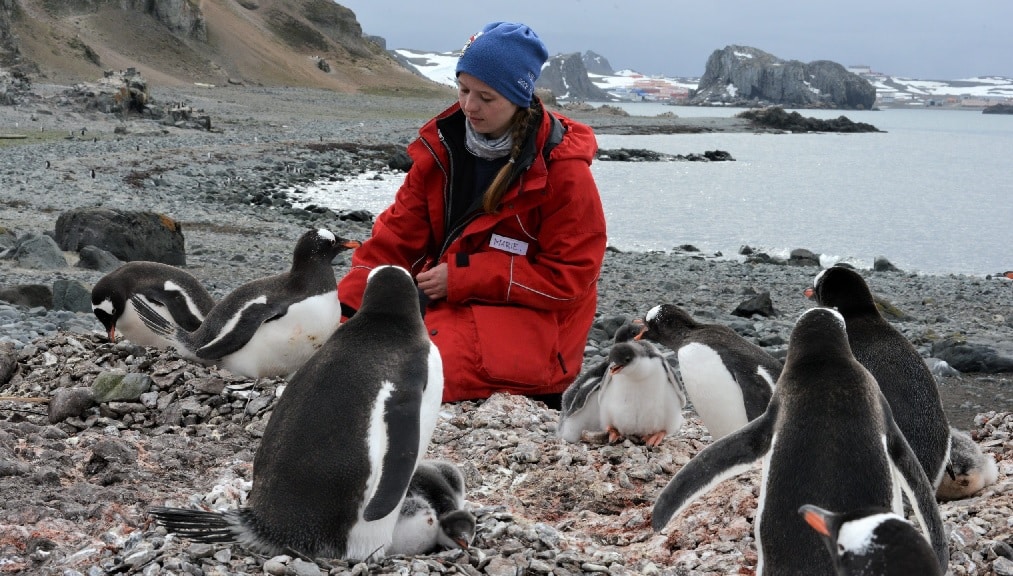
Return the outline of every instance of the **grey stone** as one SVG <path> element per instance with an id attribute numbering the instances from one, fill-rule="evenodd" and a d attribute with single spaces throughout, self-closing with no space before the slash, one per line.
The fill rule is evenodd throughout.
<path id="1" fill-rule="evenodd" d="M 79 260 L 76 267 L 104 272 L 110 272 L 119 267 L 123 263 L 114 255 L 109 251 L 90 245 L 81 248 L 79 252 Z"/>
<path id="2" fill-rule="evenodd" d="M 98 375 L 92 385 L 91 389 L 97 402 L 101 403 L 113 401 L 139 401 L 141 395 L 149 390 L 152 385 L 152 380 L 147 374 L 133 373 L 126 374 L 110 372 L 105 372 Z"/>
<path id="3" fill-rule="evenodd" d="M 58 389 L 50 400 L 48 408 L 48 414 L 49 422 L 54 424 L 62 422 L 68 418 L 81 416 L 87 409 L 96 403 L 91 389 L 78 387 L 76 388 L 64 388 Z"/>
<path id="4" fill-rule="evenodd" d="M 873 270 L 877 272 L 900 272 L 901 270 L 894 265 L 884 256 L 877 256 L 874 260 L 873 266 Z"/>
<path id="5" fill-rule="evenodd" d="M 90 289 L 81 282 L 76 280 L 60 279 L 56 279 L 53 285 L 53 295 L 52 310 L 66 310 L 74 312 L 80 312 L 89 313 L 92 311 L 91 304 Z"/>
<path id="6" fill-rule="evenodd" d="M 1013 560 L 1010 560 L 1004 557 L 999 557 L 992 563 L 992 569 L 997 576 L 1013 576 Z"/>
<path id="7" fill-rule="evenodd" d="M 16 245 L 12 248 L 5 252 L 6 258 L 16 260 L 20 266 L 27 268 L 53 270 L 67 267 L 67 260 L 57 243 L 51 237 L 40 233 L 30 232 L 18 238 Z"/>

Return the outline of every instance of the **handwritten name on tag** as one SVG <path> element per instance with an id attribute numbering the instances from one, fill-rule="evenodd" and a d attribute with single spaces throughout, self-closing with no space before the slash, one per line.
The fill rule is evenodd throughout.
<path id="1" fill-rule="evenodd" d="M 528 248 L 528 243 L 523 241 L 514 239 L 496 234 L 492 234 L 490 241 L 490 247 L 502 250 L 513 254 L 522 255 L 526 255 Z"/>

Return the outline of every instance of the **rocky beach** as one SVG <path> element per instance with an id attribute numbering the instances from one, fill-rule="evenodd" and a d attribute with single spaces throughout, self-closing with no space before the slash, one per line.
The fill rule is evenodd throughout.
<path id="1" fill-rule="evenodd" d="M 52 235 L 61 213 L 95 207 L 158 212 L 178 223 L 186 240 L 186 268 L 218 298 L 248 280 L 287 270 L 296 238 L 307 228 L 326 227 L 342 237 L 363 240 L 370 234 L 370 215 L 313 207 L 298 210 L 283 189 L 322 179 L 341 182 L 368 171 L 390 171 L 420 124 L 453 100 L 345 95 L 323 90 L 237 86 L 150 89 L 155 102 L 185 112 L 175 119 L 104 113 L 87 87 L 36 85 L 0 110 L 0 443 L 0 572 L 70 576 L 112 574 L 556 574 L 754 574 L 757 557 L 751 528 L 758 497 L 758 469 L 719 485 L 657 534 L 650 529 L 653 500 L 677 470 L 712 440 L 691 408 L 683 430 L 653 449 L 636 442 L 567 444 L 555 436 L 559 413 L 527 398 L 497 395 L 487 401 L 444 404 L 428 456 L 456 461 L 465 473 L 468 503 L 480 522 L 471 550 L 354 562 L 258 557 L 236 546 L 195 544 L 167 534 L 146 515 L 151 506 L 240 507 L 249 491 L 254 452 L 284 380 L 246 378 L 186 361 L 173 352 L 108 342 L 101 325 L 67 286 L 89 288 L 105 273 L 78 265 L 83 255 L 64 250 L 62 262 L 40 263 L 22 251 L 27 235 Z M 983 277 L 911 274 L 884 263 L 879 269 L 862 271 L 889 318 L 932 365 L 950 424 L 965 431 L 998 462 L 999 481 L 973 497 L 939 505 L 949 537 L 951 574 L 1013 576 L 1013 282 L 999 274 Z M 599 288 L 599 314 L 588 340 L 585 369 L 604 358 L 617 326 L 661 303 L 679 303 L 699 320 L 723 323 L 782 358 L 795 318 L 812 304 L 801 294 L 820 270 L 819 258 L 801 248 L 789 262 L 759 254 L 715 255 L 682 246 L 665 252 L 631 253 L 608 250 Z M 633 117 L 578 109 L 565 112 L 604 133 L 628 134 L 759 130 L 742 118 Z M 134 393 L 116 392 L 100 399 L 73 393 L 119 375 L 137 385 Z M 48 307 L 32 301 L 33 285 L 50 289 L 60 304 Z M 349 262 L 345 253 L 334 264 L 339 277 Z M 748 301 L 755 309 L 733 313 Z"/>

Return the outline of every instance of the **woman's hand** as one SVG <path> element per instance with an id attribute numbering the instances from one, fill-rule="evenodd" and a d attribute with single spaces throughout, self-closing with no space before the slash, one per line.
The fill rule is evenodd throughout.
<path id="1" fill-rule="evenodd" d="M 448 272 L 446 263 L 440 263 L 431 269 L 421 272 L 416 277 L 417 285 L 427 297 L 431 300 L 441 299 L 447 297 L 447 292 Z"/>

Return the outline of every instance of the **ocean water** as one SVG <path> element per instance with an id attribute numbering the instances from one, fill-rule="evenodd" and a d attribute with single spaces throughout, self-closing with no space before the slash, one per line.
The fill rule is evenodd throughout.
<path id="1" fill-rule="evenodd" d="M 827 118 L 841 116 L 875 125 L 886 133 L 852 134 L 693 134 L 638 136 L 598 135 L 600 148 L 644 148 L 672 154 L 700 153 L 717 149 L 728 151 L 737 161 L 709 163 L 695 162 L 634 163 L 598 161 L 592 167 L 606 213 L 610 245 L 625 251 L 667 250 L 689 243 L 706 252 L 735 257 L 743 244 L 778 256 L 800 247 L 824 255 L 824 262 L 843 260 L 867 268 L 877 256 L 884 256 L 903 270 L 932 274 L 955 273 L 981 275 L 1013 270 L 1013 115 L 985 115 L 974 111 L 922 109 L 870 111 L 800 111 L 803 115 Z M 389 204 L 404 174 L 379 173 L 336 184 L 312 186 L 302 192 L 303 201 L 344 209 L 364 208 L 377 214 Z M 669 111 L 681 116 L 731 116 L 740 109 L 679 107 L 647 103 L 622 104 L 632 114 L 650 116 Z"/>

